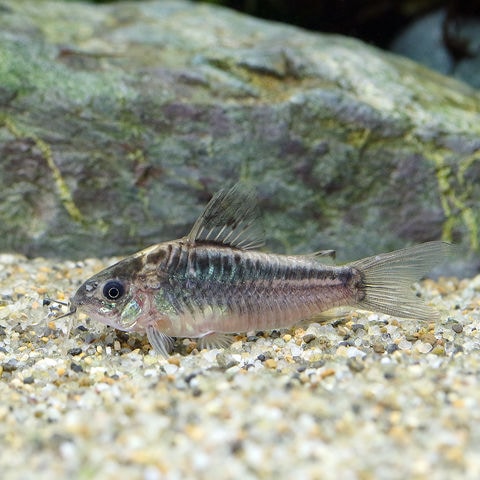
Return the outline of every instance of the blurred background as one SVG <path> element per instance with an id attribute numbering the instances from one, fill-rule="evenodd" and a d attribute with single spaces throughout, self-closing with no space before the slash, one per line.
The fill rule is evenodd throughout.
<path id="1" fill-rule="evenodd" d="M 480 86 L 480 64 L 478 58 L 480 51 L 480 0 L 399 0 L 395 1 L 381 0 L 343 0 L 335 1 L 309 0 L 298 0 L 294 2 L 287 0 L 193 0 L 199 3 L 209 3 L 230 8 L 260 18 L 290 24 L 317 32 L 332 33 L 355 37 L 380 48 L 404 55 L 442 73 L 456 77 L 476 87 Z M 113 3 L 118 0 L 90 0 L 94 3 Z"/>

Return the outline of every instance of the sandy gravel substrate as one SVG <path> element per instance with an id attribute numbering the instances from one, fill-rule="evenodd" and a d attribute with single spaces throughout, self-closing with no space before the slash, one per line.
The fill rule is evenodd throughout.
<path id="1" fill-rule="evenodd" d="M 155 355 L 142 335 L 126 335 L 78 316 L 68 336 L 68 319 L 54 320 L 42 303 L 44 297 L 67 299 L 80 282 L 107 265 L 108 261 L 58 262 L 43 259 L 29 260 L 17 255 L 0 255 L 0 470 L 2 479 L 100 478 L 105 479 L 328 479 L 480 479 L 480 275 L 473 279 L 427 281 L 416 287 L 427 302 L 440 309 L 442 320 L 436 324 L 402 320 L 359 311 L 330 324 L 238 336 L 230 348 L 198 351 L 191 340 L 176 341 L 176 352 L 168 361 Z"/>

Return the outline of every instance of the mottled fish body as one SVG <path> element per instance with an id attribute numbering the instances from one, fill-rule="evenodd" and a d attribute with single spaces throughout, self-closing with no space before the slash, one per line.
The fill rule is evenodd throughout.
<path id="1" fill-rule="evenodd" d="M 341 266 L 324 265 L 321 261 L 323 255 L 330 252 L 296 256 L 265 253 L 257 250 L 263 243 L 263 232 L 258 223 L 254 196 L 251 191 L 236 186 L 215 195 L 188 235 L 181 239 L 152 246 L 110 267 L 89 279 L 78 289 L 70 303 L 71 312 L 81 309 L 92 318 L 121 330 L 146 332 L 151 343 L 159 353 L 167 356 L 172 346 L 172 337 L 201 338 L 205 344 L 222 345 L 226 334 L 286 327 L 314 318 L 333 307 L 352 306 L 398 316 L 425 320 L 437 318 L 439 313 L 430 309 L 413 294 L 409 286 L 431 269 L 444 256 L 448 243 L 432 242 L 364 259 Z"/>

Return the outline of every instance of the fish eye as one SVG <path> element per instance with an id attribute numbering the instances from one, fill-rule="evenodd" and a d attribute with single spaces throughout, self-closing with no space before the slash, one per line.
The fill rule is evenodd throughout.
<path id="1" fill-rule="evenodd" d="M 123 285 L 120 281 L 116 280 L 109 280 L 105 285 L 103 289 L 103 296 L 109 300 L 118 300 L 124 295 L 125 289 Z"/>

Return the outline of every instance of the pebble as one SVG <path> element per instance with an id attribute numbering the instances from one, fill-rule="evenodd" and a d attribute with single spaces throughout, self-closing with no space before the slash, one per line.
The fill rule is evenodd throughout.
<path id="1" fill-rule="evenodd" d="M 392 343 L 388 345 L 387 346 L 386 350 L 388 354 L 391 354 L 397 350 L 399 350 L 398 344 Z"/>
<path id="2" fill-rule="evenodd" d="M 17 370 L 19 362 L 15 359 L 11 359 L 2 364 L 3 372 L 12 372 L 16 370 Z"/>
<path id="3" fill-rule="evenodd" d="M 462 333 L 463 329 L 463 325 L 462 325 L 459 323 L 454 323 L 452 326 L 452 330 L 456 333 Z"/>
<path id="4" fill-rule="evenodd" d="M 68 350 L 67 353 L 68 354 L 72 356 L 76 356 L 81 354 L 82 352 L 82 348 L 78 347 L 76 347 Z"/>
<path id="5" fill-rule="evenodd" d="M 347 359 L 347 364 L 350 370 L 354 372 L 358 372 L 363 371 L 365 367 L 363 363 L 359 360 L 358 361 L 358 357 L 352 357 Z"/>
<path id="6" fill-rule="evenodd" d="M 401 350 L 409 350 L 412 348 L 412 344 L 411 341 L 407 340 L 407 338 L 404 338 L 403 340 L 402 338 L 398 344 L 398 348 Z M 410 338 L 412 338 L 411 336 Z"/>
<path id="7" fill-rule="evenodd" d="M 277 368 L 277 362 L 275 359 L 269 358 L 270 359 L 266 359 L 264 363 L 265 366 L 270 369 L 274 369 Z"/>
<path id="8" fill-rule="evenodd" d="M 239 364 L 240 362 L 230 354 L 229 354 L 224 351 L 222 351 L 216 355 L 216 360 L 220 368 L 224 369 L 228 369 Z"/>
<path id="9" fill-rule="evenodd" d="M 71 362 L 70 369 L 71 367 L 71 370 L 78 373 L 83 372 L 83 367 L 77 363 Z"/>
<path id="10" fill-rule="evenodd" d="M 316 335 L 312 333 L 306 333 L 302 338 L 303 341 L 307 344 L 316 339 Z"/>
<path id="11" fill-rule="evenodd" d="M 429 353 L 433 348 L 432 344 L 420 341 L 417 341 L 414 345 L 416 351 L 420 352 L 421 353 Z"/>

